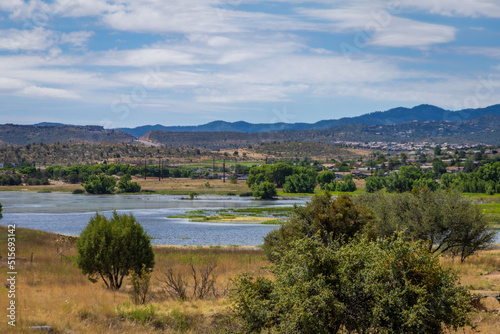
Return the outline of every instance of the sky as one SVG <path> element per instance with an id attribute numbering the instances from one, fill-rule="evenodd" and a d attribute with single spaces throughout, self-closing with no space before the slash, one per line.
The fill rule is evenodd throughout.
<path id="1" fill-rule="evenodd" d="M 101 125 L 107 128 L 132 127 L 148 124 L 179 125 L 195 125 L 217 120 L 263 123 L 286 122 L 315 122 L 320 120 L 354 116 L 401 106 L 412 107 L 421 104 L 431 104 L 450 110 L 483 107 L 500 103 L 500 0 L 488 0 L 189 0 L 0 0 L 0 123 L 31 124 L 42 122 Z"/>

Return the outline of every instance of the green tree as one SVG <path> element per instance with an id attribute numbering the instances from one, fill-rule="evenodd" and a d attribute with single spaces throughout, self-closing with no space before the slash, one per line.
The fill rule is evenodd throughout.
<path id="1" fill-rule="evenodd" d="M 282 253 L 289 248 L 293 241 L 306 237 L 311 237 L 318 235 L 325 244 L 336 242 L 344 243 L 358 233 L 369 230 L 374 221 L 375 217 L 369 208 L 361 204 L 355 204 L 351 195 L 342 195 L 336 198 L 332 197 L 327 191 L 323 194 L 315 195 L 304 207 L 296 207 L 292 216 L 289 220 L 282 224 L 280 228 L 272 231 L 264 238 L 264 244 L 263 248 L 267 256 L 272 260 L 275 256 L 275 252 Z"/>
<path id="2" fill-rule="evenodd" d="M 439 178 L 441 175 L 446 173 L 446 164 L 439 159 L 434 159 L 432 163 L 433 170 L 435 174 L 436 178 Z"/>
<path id="3" fill-rule="evenodd" d="M 77 266 L 81 269 L 83 274 L 88 276 L 90 281 L 96 282 L 100 277 L 109 289 L 116 290 L 120 288 L 124 278 L 132 271 L 139 275 L 144 271 L 154 267 L 154 253 L 151 245 L 150 238 L 132 214 L 119 215 L 115 211 L 110 219 L 98 213 L 90 219 L 89 223 L 82 232 L 77 242 L 78 255 L 77 260 Z"/>
<path id="4" fill-rule="evenodd" d="M 484 248 L 491 243 L 495 234 L 486 220 L 479 207 L 462 197 L 458 192 L 441 190 L 434 192 L 425 188 L 410 193 L 394 194 L 377 193 L 373 194 L 365 194 L 357 198 L 357 203 L 372 208 L 377 218 L 371 232 L 380 237 L 390 237 L 397 233 L 403 231 L 407 239 L 415 241 L 420 240 L 427 242 L 428 250 L 436 254 L 449 253 L 460 256 L 461 262 L 476 251 Z"/>
<path id="5" fill-rule="evenodd" d="M 380 177 L 374 176 L 372 177 L 370 177 L 366 178 L 365 182 L 365 191 L 370 193 L 375 192 L 381 190 L 384 186 L 384 179 Z"/>
<path id="6" fill-rule="evenodd" d="M 295 174 L 286 177 L 286 181 L 283 186 L 283 191 L 287 193 L 313 193 L 316 186 L 316 172 L 313 170 L 309 170 L 310 172 Z"/>
<path id="7" fill-rule="evenodd" d="M 113 193 L 117 182 L 116 177 L 108 176 L 101 174 L 97 175 L 90 175 L 86 178 L 84 183 L 82 185 L 87 193 L 92 194 L 109 194 Z"/>
<path id="8" fill-rule="evenodd" d="M 277 196 L 276 186 L 272 183 L 267 181 L 262 182 L 262 183 L 252 186 L 252 190 L 253 196 L 257 199 L 272 199 Z"/>
<path id="9" fill-rule="evenodd" d="M 332 171 L 323 171 L 317 175 L 317 182 L 320 186 L 322 190 L 326 190 L 325 186 L 326 184 L 330 184 L 335 178 L 336 177 L 334 172 Z"/>
<path id="10" fill-rule="evenodd" d="M 250 333 L 268 332 L 273 333 L 337 333 L 341 332 L 358 333 L 442 333 L 449 328 L 457 329 L 472 324 L 469 315 L 472 310 L 470 303 L 470 295 L 464 287 L 458 287 L 458 277 L 453 271 L 444 269 L 440 266 L 439 259 L 429 252 L 423 242 L 415 243 L 406 242 L 400 237 L 390 240 L 369 241 L 366 237 L 340 246 L 334 244 L 326 245 L 318 238 L 306 238 L 297 240 L 289 250 L 279 255 L 271 271 L 275 275 L 273 280 L 261 277 L 254 278 L 248 274 L 237 276 L 231 295 L 234 313 L 241 319 L 245 332 Z"/>
<path id="11" fill-rule="evenodd" d="M 118 187 L 121 191 L 129 193 L 140 192 L 141 188 L 141 186 L 136 182 L 131 182 L 131 178 L 130 174 L 126 174 L 120 178 L 120 180 L 118 184 Z"/>
<path id="12" fill-rule="evenodd" d="M 438 144 L 434 149 L 434 155 L 438 156 L 442 154 L 442 150 L 440 146 Z"/>

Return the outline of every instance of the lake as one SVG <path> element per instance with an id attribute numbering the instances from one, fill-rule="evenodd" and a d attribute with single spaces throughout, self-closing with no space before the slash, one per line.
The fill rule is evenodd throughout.
<path id="1" fill-rule="evenodd" d="M 152 244 L 161 245 L 234 245 L 255 246 L 263 244 L 263 237 L 277 225 L 268 225 L 241 223 L 205 223 L 191 222 L 187 219 L 177 218 L 165 218 L 170 215 L 178 215 L 190 210 L 284 206 L 291 206 L 295 203 L 302 205 L 309 199 L 303 197 L 290 200 L 257 201 L 252 198 L 244 198 L 233 196 L 200 196 L 192 201 L 177 195 L 76 195 L 65 193 L 39 193 L 11 191 L 0 192 L 0 201 L 3 206 L 3 217 L 0 221 L 0 225 L 16 224 L 17 227 L 29 228 L 68 235 L 79 235 L 90 219 L 97 212 L 110 217 L 114 209 L 119 213 L 132 213 L 152 238 Z"/>

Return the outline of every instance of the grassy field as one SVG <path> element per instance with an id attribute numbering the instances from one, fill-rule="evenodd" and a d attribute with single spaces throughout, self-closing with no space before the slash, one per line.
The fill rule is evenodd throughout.
<path id="1" fill-rule="evenodd" d="M 193 179 L 187 178 L 166 178 L 159 181 L 158 178 L 149 177 L 145 180 L 141 178 L 134 177 L 132 181 L 136 181 L 140 184 L 143 191 L 164 194 L 174 194 L 187 195 L 191 192 L 198 194 L 211 194 L 236 195 L 249 192 L 250 190 L 244 181 L 239 181 L 235 184 L 228 181 L 216 180 Z M 58 183 L 45 186 L 0 186 L 0 191 L 22 191 L 45 192 L 71 192 L 77 189 L 84 189 L 80 184 L 67 184 L 60 182 L 56 182 Z"/>
<path id="2" fill-rule="evenodd" d="M 231 285 L 231 278 L 239 273 L 247 272 L 259 275 L 269 276 L 266 266 L 270 264 L 261 250 L 249 247 L 155 247 L 156 265 L 152 277 L 152 294 L 148 306 L 137 306 L 132 303 L 130 295 L 130 282 L 125 282 L 121 290 L 114 292 L 106 289 L 103 283 L 99 282 L 94 284 L 87 280 L 75 266 L 76 252 L 74 238 L 19 228 L 16 232 L 17 254 L 16 306 L 17 314 L 17 325 L 14 332 L 5 319 L 0 322 L 0 332 L 32 333 L 28 327 L 42 325 L 52 326 L 56 333 L 233 333 L 239 325 L 232 317 L 227 293 Z M 456 269 L 461 275 L 461 283 L 469 288 L 473 293 L 492 294 L 500 291 L 500 249 L 481 252 L 471 257 L 462 265 L 459 260 L 443 258 L 442 265 Z M 165 273 L 168 267 L 186 279 L 192 286 L 190 263 L 200 270 L 206 264 L 217 264 L 214 272 L 216 277 L 215 292 L 203 299 L 193 298 L 189 287 L 187 299 L 182 301 L 169 295 L 164 288 Z M 481 303 L 485 310 L 476 312 L 473 317 L 480 333 L 497 333 L 500 316 L 498 312 L 500 306 L 494 298 L 484 298 Z M 0 255 L 6 257 L 6 227 L 0 227 Z M 8 288 L 0 285 L 0 308 L 6 310 Z M 3 258 L 1 278 L 6 282 L 6 262 Z M 474 333 L 468 328 L 464 333 Z"/>

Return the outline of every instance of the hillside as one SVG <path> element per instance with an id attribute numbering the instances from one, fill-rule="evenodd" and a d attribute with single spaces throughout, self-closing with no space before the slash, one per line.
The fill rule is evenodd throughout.
<path id="1" fill-rule="evenodd" d="M 66 143 L 76 142 L 83 143 L 101 142 L 110 143 L 127 143 L 133 140 L 132 136 L 117 130 L 105 129 L 101 126 L 84 126 L 62 125 L 43 125 L 39 126 L 31 125 L 20 125 L 6 124 L 0 126 L 0 145 L 24 145 L 36 143 L 41 143 L 48 144 L 61 142 Z"/>
<path id="2" fill-rule="evenodd" d="M 406 108 L 400 107 L 384 111 L 379 111 L 355 117 L 349 117 L 338 119 L 323 120 L 315 123 L 268 123 L 254 124 L 241 121 L 237 122 L 214 121 L 203 125 L 193 126 L 164 126 L 159 124 L 151 126 L 149 125 L 132 128 L 122 128 L 116 129 L 132 135 L 136 137 L 140 137 L 151 131 L 190 132 L 243 132 L 247 133 L 270 132 L 292 130 L 319 130 L 332 128 L 343 125 L 350 124 L 360 124 L 383 125 L 400 124 L 413 121 L 462 121 L 471 119 L 490 114 L 495 115 L 500 115 L 500 105 L 494 105 L 486 108 L 474 109 L 468 109 L 457 111 L 450 111 L 435 106 L 423 104 L 412 108 Z"/>
<path id="3" fill-rule="evenodd" d="M 440 143 L 470 143 L 474 144 L 481 143 L 495 145 L 500 144 L 500 115 L 485 115 L 469 120 L 457 122 L 442 121 L 415 121 L 392 125 L 378 125 L 348 124 L 328 129 L 318 130 L 282 131 L 255 133 L 227 132 L 193 132 L 151 131 L 145 135 L 144 139 L 164 145 L 188 148 L 196 147 L 206 149 L 229 149 L 241 147 L 254 146 L 258 144 L 266 143 L 296 141 L 319 142 L 327 144 L 332 144 L 343 141 L 360 142 L 382 141 L 389 142 L 429 141 Z"/>

